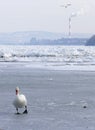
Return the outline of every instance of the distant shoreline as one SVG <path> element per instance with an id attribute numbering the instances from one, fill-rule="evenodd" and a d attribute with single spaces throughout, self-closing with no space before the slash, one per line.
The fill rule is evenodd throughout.
<path id="1" fill-rule="evenodd" d="M 18 32 L 4 33 L 0 33 L 0 44 L 7 45 L 22 45 L 35 44 L 35 43 L 40 45 L 41 44 L 45 45 L 46 44 L 62 44 L 60 45 L 64 44 L 63 45 L 67 43 L 68 44 L 69 44 L 68 42 L 69 36 L 68 38 L 68 34 L 62 33 L 56 33 L 44 31 L 24 31 L 26 32 L 22 31 L 24 32 Z M 84 34 L 80 33 L 82 34 L 74 33 L 76 34 L 72 34 L 71 39 L 74 39 L 74 42 L 78 44 L 78 40 L 80 44 L 81 40 L 83 43 L 84 39 L 87 39 L 91 37 L 93 35 L 91 34 Z M 73 42 L 72 40 L 71 44 Z M 63 42 L 62 40 L 63 38 Z M 83 44 L 82 42 L 81 44 Z"/>

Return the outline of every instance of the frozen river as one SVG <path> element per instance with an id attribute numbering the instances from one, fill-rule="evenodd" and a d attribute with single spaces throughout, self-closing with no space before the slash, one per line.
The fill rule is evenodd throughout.
<path id="1" fill-rule="evenodd" d="M 23 64 L 19 63 L 3 63 L 1 64 L 0 65 L 0 130 L 95 130 L 95 72 L 93 71 L 78 71 L 72 70 L 74 71 L 68 70 L 69 71 L 63 70 L 53 70 L 34 68 L 24 67 Z M 13 105 L 12 104 L 15 94 L 15 86 L 19 86 L 21 90 L 21 92 L 25 94 L 27 98 L 28 102 L 28 114 L 24 114 L 16 115 L 16 111 Z M 86 106 L 86 108 L 83 107 Z M 21 112 L 23 111 L 22 109 Z"/>

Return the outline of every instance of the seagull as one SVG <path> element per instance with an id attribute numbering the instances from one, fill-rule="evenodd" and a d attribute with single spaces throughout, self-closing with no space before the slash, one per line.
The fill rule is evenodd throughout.
<path id="1" fill-rule="evenodd" d="M 28 113 L 27 108 L 27 100 L 25 96 L 25 95 L 19 93 L 19 87 L 16 87 L 15 92 L 16 92 L 16 96 L 13 102 L 14 107 L 16 108 L 17 114 L 21 114 L 18 112 L 18 108 L 25 108 L 25 112 L 24 110 L 23 114 L 27 114 Z"/>
<path id="2" fill-rule="evenodd" d="M 61 7 L 69 8 L 68 7 L 72 5 L 69 3 L 65 5 L 61 5 Z"/>

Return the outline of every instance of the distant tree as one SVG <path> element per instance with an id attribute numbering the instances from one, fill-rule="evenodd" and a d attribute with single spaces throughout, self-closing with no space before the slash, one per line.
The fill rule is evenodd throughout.
<path id="1" fill-rule="evenodd" d="M 86 46 L 95 46 L 95 35 L 94 35 L 87 41 Z"/>
<path id="2" fill-rule="evenodd" d="M 37 40 L 34 36 L 30 41 L 30 44 L 37 44 L 38 41 Z"/>

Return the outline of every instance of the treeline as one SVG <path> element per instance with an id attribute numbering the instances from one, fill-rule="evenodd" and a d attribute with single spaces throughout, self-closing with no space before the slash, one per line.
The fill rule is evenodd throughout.
<path id="1" fill-rule="evenodd" d="M 85 45 L 88 39 L 86 38 L 63 38 L 54 40 L 46 39 L 41 39 L 31 38 L 30 42 L 26 44 L 33 45 Z"/>

